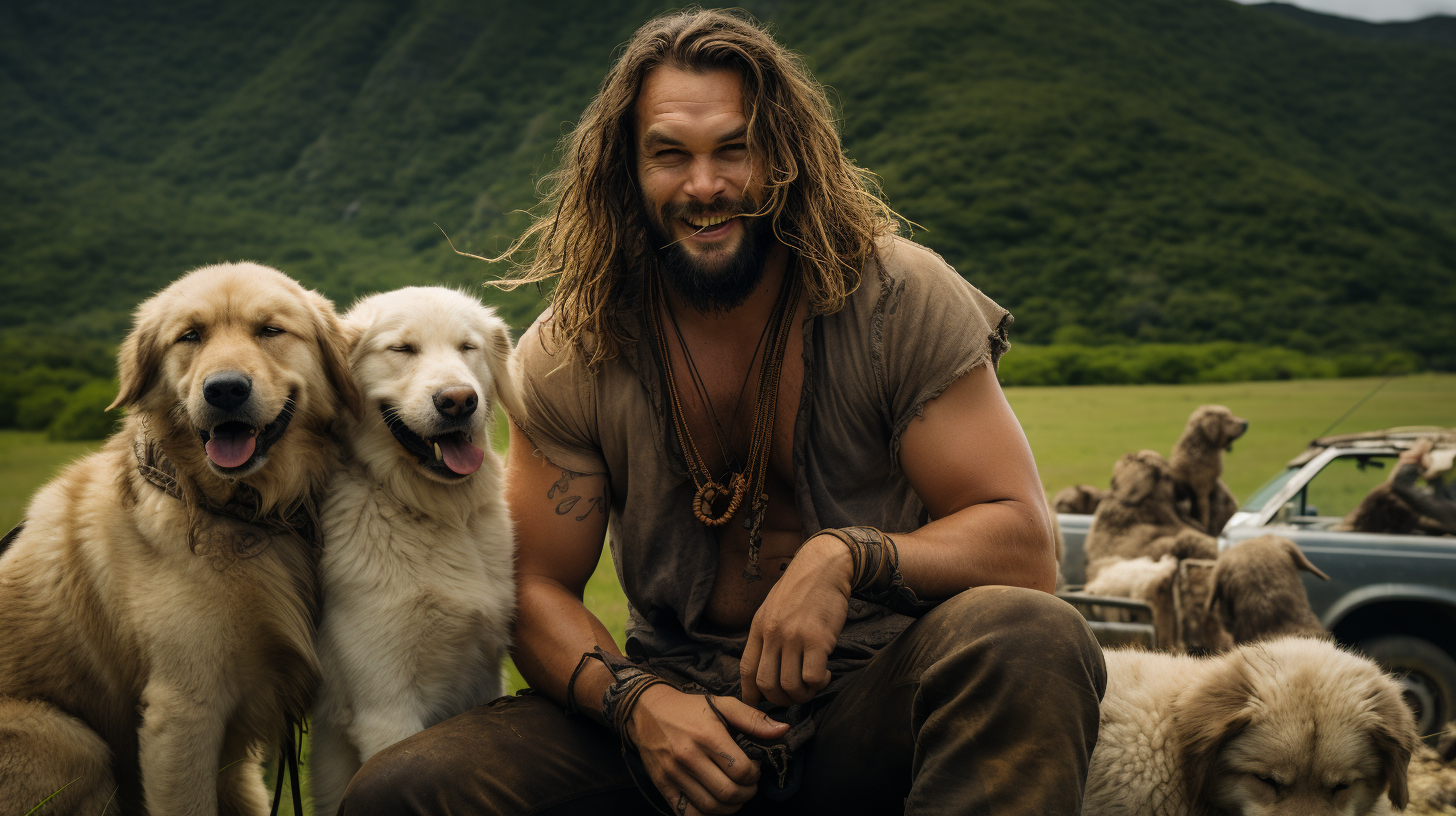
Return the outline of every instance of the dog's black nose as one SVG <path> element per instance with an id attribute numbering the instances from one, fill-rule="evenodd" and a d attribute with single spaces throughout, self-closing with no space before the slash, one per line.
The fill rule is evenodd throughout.
<path id="1" fill-rule="evenodd" d="M 247 401 L 251 394 L 251 379 L 244 374 L 236 371 L 225 371 L 209 375 L 203 382 L 204 399 L 211 405 L 224 411 L 235 411 Z"/>
<path id="2" fill-rule="evenodd" d="M 474 412 L 478 404 L 478 397 L 474 389 L 467 386 L 458 386 L 441 389 L 433 397 L 434 405 L 440 413 L 450 417 L 463 418 L 471 416 Z"/>

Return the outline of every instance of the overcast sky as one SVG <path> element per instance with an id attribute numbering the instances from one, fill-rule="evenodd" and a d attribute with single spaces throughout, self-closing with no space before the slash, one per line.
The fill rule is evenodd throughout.
<path id="1" fill-rule="evenodd" d="M 1403 21 L 1419 19 L 1435 15 L 1456 16 L 1456 0 L 1292 0 L 1293 4 L 1312 11 L 1374 22 Z M 1236 0 L 1246 4 L 1267 1 L 1263 0 Z"/>

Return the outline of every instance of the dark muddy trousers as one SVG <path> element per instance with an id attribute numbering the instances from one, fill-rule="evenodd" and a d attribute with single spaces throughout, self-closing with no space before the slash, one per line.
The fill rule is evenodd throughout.
<path id="1" fill-rule="evenodd" d="M 1028 814 L 1079 814 L 1087 768 L 1097 735 L 1099 702 L 1106 683 L 1102 655 L 1084 620 L 1068 605 L 1045 593 L 1004 587 L 980 587 L 951 598 L 914 623 L 853 677 L 833 699 L 813 714 L 817 732 L 805 750 L 802 783 L 792 800 L 776 803 L 763 795 L 773 771 L 765 765 L 760 794 L 743 807 L 740 814 Z M 641 794 L 623 760 L 615 734 L 591 721 L 569 717 L 545 697 L 528 694 L 496 701 L 439 724 L 374 756 L 351 782 L 341 814 L 587 814 L 597 816 L 652 814 L 654 805 L 671 814 L 638 766 L 638 777 L 652 798 Z"/>

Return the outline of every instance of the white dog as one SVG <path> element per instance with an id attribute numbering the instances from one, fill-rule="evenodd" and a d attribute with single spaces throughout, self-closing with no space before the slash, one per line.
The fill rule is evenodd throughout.
<path id="1" fill-rule="evenodd" d="M 1087 816 L 1371 816 L 1408 804 L 1407 768 L 1417 741 L 1412 714 L 1403 701 L 1400 686 L 1366 658 L 1341 650 L 1326 640 L 1293 637 L 1243 646 L 1208 659 L 1128 650 L 1107 651 L 1108 686 L 1102 703 L 1099 736 L 1090 764 L 1083 813 Z"/>
<path id="2" fill-rule="evenodd" d="M 321 566 L 325 610 L 318 643 L 324 678 L 313 714 L 312 760 L 315 813 L 333 814 L 351 777 L 373 754 L 434 724 L 501 695 L 501 665 L 508 648 L 515 601 L 512 528 L 504 499 L 502 464 L 489 445 L 494 418 L 491 391 L 511 414 L 520 415 L 521 405 L 509 373 L 511 344 L 506 325 L 477 300 L 451 289 L 411 287 L 370 297 L 357 304 L 342 320 L 353 344 L 349 363 L 365 399 L 365 418 L 347 435 L 353 449 L 353 462 L 335 478 L 321 514 L 326 546 Z"/>

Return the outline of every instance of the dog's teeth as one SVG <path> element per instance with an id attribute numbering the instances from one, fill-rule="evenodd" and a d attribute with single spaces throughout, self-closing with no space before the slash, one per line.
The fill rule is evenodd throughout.
<path id="1" fill-rule="evenodd" d="M 436 461 L 443 461 L 443 454 L 440 446 L 438 443 L 434 443 L 433 445 Z"/>

